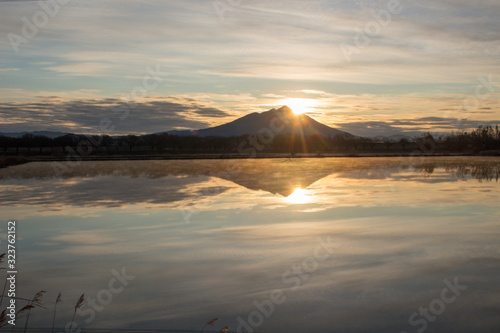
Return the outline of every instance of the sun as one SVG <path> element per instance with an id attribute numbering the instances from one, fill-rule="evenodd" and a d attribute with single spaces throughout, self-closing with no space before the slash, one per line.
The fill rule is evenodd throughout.
<path id="1" fill-rule="evenodd" d="M 317 106 L 319 103 L 315 100 L 311 99 L 299 98 L 290 98 L 282 100 L 280 104 L 286 105 L 292 109 L 294 113 L 298 115 L 306 112 L 311 111 L 311 108 Z"/>

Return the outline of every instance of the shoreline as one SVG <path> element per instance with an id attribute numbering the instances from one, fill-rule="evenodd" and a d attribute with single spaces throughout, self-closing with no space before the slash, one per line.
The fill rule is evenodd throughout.
<path id="1" fill-rule="evenodd" d="M 67 156 L 49 156 L 37 155 L 33 156 L 13 155 L 0 157 L 0 168 L 33 162 L 54 162 L 77 161 L 115 161 L 138 160 L 190 160 L 207 159 L 211 160 L 218 159 L 257 159 L 290 158 L 366 158 L 389 157 L 464 157 L 468 156 L 472 157 L 483 156 L 500 156 L 500 151 L 485 151 L 477 154 L 469 153 L 437 153 L 427 154 L 414 152 L 410 153 L 401 152 L 387 153 L 326 153 L 322 154 L 312 153 L 299 153 L 295 154 L 285 153 L 263 153 L 254 155 L 230 154 L 185 154 L 153 155 L 114 155 L 80 156 L 68 158 Z"/>

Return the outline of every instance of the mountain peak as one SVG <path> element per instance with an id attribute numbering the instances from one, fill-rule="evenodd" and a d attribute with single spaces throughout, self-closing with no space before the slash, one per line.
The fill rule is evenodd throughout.
<path id="1" fill-rule="evenodd" d="M 293 112 L 293 110 L 287 106 L 285 105 L 283 106 L 276 111 L 279 111 L 285 113 L 285 112 L 288 113 Z"/>
<path id="2" fill-rule="evenodd" d="M 197 130 L 195 134 L 202 137 L 205 136 L 223 137 L 249 135 L 259 135 L 263 129 L 268 129 L 272 126 L 282 126 L 279 134 L 293 133 L 305 136 L 318 134 L 327 137 L 333 137 L 337 135 L 348 136 L 353 136 L 350 134 L 320 123 L 306 115 L 296 115 L 291 108 L 285 105 L 276 110 L 274 109 L 260 113 L 256 112 L 248 114 L 242 117 L 225 124 L 209 128 Z M 184 133 L 175 133 L 178 135 L 192 135 L 191 130 Z"/>

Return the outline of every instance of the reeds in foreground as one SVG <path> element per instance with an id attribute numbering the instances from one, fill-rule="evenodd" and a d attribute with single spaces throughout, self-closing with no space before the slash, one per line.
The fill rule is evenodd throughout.
<path id="1" fill-rule="evenodd" d="M 74 313 L 71 322 L 70 331 L 73 325 L 74 319 L 76 315 L 77 310 L 82 306 L 85 300 L 84 294 L 82 294 L 78 300 L 75 306 L 74 311 Z"/>
<path id="2" fill-rule="evenodd" d="M 25 323 L 24 332 L 26 332 L 30 316 L 31 310 L 36 307 L 34 306 L 37 305 L 41 305 L 43 301 L 43 297 L 46 292 L 47 291 L 42 290 L 35 294 L 35 295 L 29 304 L 22 308 L 18 313 L 19 314 L 23 312 L 23 311 L 27 311 L 27 318 Z"/>
<path id="3" fill-rule="evenodd" d="M 6 310 L 8 309 L 4 309 L 0 315 L 0 328 L 6 325 L 7 323 L 7 317 Z"/>
<path id="4" fill-rule="evenodd" d="M 60 291 L 56 299 L 54 308 L 54 312 L 52 326 L 52 333 L 54 332 L 54 328 L 56 316 L 57 304 L 62 300 L 61 298 L 61 294 Z"/>
<path id="5" fill-rule="evenodd" d="M 227 332 L 229 328 L 229 326 L 226 326 L 220 330 L 219 333 L 227 333 Z"/>
<path id="6" fill-rule="evenodd" d="M 213 319 L 207 322 L 204 326 L 201 332 L 202 333 L 203 333 L 204 329 L 208 326 L 213 326 L 218 319 L 219 321 L 219 318 L 213 318 Z"/>
<path id="7" fill-rule="evenodd" d="M 0 300 L 0 307 L 3 301 L 4 296 L 7 284 L 7 279 L 5 279 L 5 281 L 2 293 Z M 6 254 L 7 253 L 2 253 L 4 254 L 0 254 L 0 263 L 2 263 L 4 258 Z M 2 269 L 4 269 L 4 267 L 0 267 L 0 271 Z"/>

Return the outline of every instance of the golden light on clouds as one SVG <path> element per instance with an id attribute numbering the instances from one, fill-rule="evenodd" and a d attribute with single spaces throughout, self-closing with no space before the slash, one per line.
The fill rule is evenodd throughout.
<path id="1" fill-rule="evenodd" d="M 295 114 L 301 114 L 307 112 L 313 111 L 314 107 L 319 106 L 320 102 L 316 100 L 312 99 L 300 98 L 288 98 L 280 101 L 279 104 L 285 105 L 291 108 Z"/>

